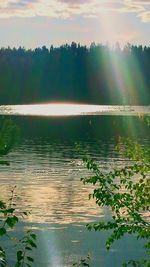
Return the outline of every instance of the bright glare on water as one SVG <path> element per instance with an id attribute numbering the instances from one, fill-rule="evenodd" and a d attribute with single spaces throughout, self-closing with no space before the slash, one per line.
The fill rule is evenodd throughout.
<path id="1" fill-rule="evenodd" d="M 93 115 L 132 115 L 137 116 L 143 114 L 150 114 L 150 108 L 147 106 L 133 106 L 101 105 L 92 105 L 84 104 L 56 103 L 52 103 L 50 104 L 45 104 L 23 105 L 8 105 L 0 106 L 0 115 L 14 115 L 35 116 L 72 116 Z"/>

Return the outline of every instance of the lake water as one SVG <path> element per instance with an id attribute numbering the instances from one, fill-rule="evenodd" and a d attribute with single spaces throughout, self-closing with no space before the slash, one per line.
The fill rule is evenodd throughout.
<path id="1" fill-rule="evenodd" d="M 108 253 L 105 248 L 105 243 L 108 233 L 100 233 L 88 232 L 85 227 L 87 222 L 93 222 L 103 219 L 108 219 L 110 215 L 107 209 L 97 207 L 93 200 L 88 201 L 88 195 L 92 189 L 90 186 L 83 186 L 80 178 L 89 174 L 83 164 L 81 155 L 75 150 L 75 142 L 78 142 L 83 149 L 96 160 L 105 172 L 116 166 L 124 166 L 128 161 L 116 152 L 115 147 L 117 136 L 125 133 L 125 128 L 129 137 L 130 134 L 139 140 L 143 146 L 149 143 L 148 135 L 143 128 L 143 122 L 138 119 L 133 117 L 126 119 L 118 119 L 111 116 L 111 123 L 109 118 L 105 117 L 105 119 L 88 116 L 84 119 L 80 117 L 67 119 L 53 118 L 35 118 L 17 116 L 14 119 L 23 131 L 21 143 L 8 155 L 3 158 L 10 161 L 10 166 L 1 166 L 0 171 L 0 179 L 1 197 L 6 199 L 11 188 L 16 184 L 16 204 L 23 210 L 31 210 L 31 215 L 19 225 L 17 235 L 19 236 L 24 229 L 32 227 L 39 237 L 37 243 L 38 247 L 35 253 L 35 267 L 69 267 L 75 261 L 91 252 L 92 258 L 91 266 L 96 267 L 119 267 L 123 261 L 139 256 L 143 256 L 144 252 L 141 243 L 137 241 L 134 237 L 126 236 L 121 240 L 115 243 Z M 0 114 L 19 115 L 40 115 L 40 108 L 31 107 L 25 109 L 15 106 L 9 108 L 0 106 Z M 59 115 L 68 115 L 68 107 L 63 111 L 61 106 Z M 48 115 L 48 109 L 44 107 L 45 111 L 41 115 L 52 116 L 52 112 Z M 80 114 L 74 114 L 78 111 L 76 108 L 71 110 L 74 116 Z M 97 112 L 97 107 L 92 106 L 92 112 Z M 143 112 L 147 112 L 148 108 L 144 108 Z M 86 110 L 82 110 L 82 112 L 89 112 Z M 37 110 L 38 114 L 34 114 Z M 117 112 L 120 112 L 120 107 Z"/>

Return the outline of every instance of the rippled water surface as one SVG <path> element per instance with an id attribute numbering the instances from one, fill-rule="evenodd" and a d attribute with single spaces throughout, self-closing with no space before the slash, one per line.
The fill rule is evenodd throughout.
<path id="1" fill-rule="evenodd" d="M 126 236 L 123 240 L 116 242 L 109 253 L 105 249 L 106 233 L 100 233 L 88 232 L 85 228 L 86 222 L 92 222 L 109 217 L 109 211 L 104 208 L 97 207 L 93 200 L 88 201 L 88 195 L 92 189 L 90 186 L 83 186 L 79 178 L 89 175 L 82 161 L 81 157 L 75 148 L 75 140 L 64 138 L 58 141 L 48 137 L 36 136 L 36 132 L 34 135 L 23 138 L 18 147 L 3 159 L 9 160 L 11 166 L 1 166 L 0 171 L 0 183 L 1 195 L 5 200 L 8 196 L 8 191 L 15 185 L 17 186 L 16 191 L 16 204 L 23 210 L 31 210 L 31 215 L 20 227 L 17 234 L 19 235 L 23 228 L 33 227 L 38 235 L 38 248 L 35 253 L 36 262 L 34 266 L 41 267 L 71 267 L 71 263 L 82 256 L 91 253 L 93 260 L 92 267 L 117 267 L 121 266 L 122 261 L 132 258 L 137 255 L 142 256 L 143 252 L 142 246 L 133 238 Z M 102 139 L 92 136 L 88 138 L 85 132 L 82 137 L 77 140 L 81 147 L 98 162 L 102 170 L 106 171 L 115 166 L 123 166 L 127 161 L 115 152 L 115 134 L 110 138 Z M 61 136 L 63 134 L 57 126 L 56 134 Z M 142 139 L 143 144 L 147 143 L 147 139 Z M 103 126 L 100 129 L 103 137 Z M 89 120 L 89 127 L 91 127 L 91 120 Z"/>

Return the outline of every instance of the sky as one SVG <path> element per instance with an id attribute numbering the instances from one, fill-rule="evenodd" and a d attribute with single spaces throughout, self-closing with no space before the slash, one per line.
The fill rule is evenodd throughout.
<path id="1" fill-rule="evenodd" d="M 128 43 L 135 44 L 150 45 L 150 0 L 0 0 L 0 47 L 17 47 L 21 46 L 27 48 L 41 47 L 45 44 L 49 48 L 52 44 L 58 46 L 67 43 L 75 42 L 88 45 L 89 46 L 92 42 L 113 45 L 118 41 L 122 47 L 123 46 Z"/>

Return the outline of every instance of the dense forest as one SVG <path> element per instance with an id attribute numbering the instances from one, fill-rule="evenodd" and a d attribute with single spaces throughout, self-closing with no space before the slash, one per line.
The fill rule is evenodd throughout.
<path id="1" fill-rule="evenodd" d="M 52 46 L 48 48 L 44 46 L 33 50 L 27 50 L 23 48 L 0 48 L 0 104 L 20 104 L 58 101 L 90 103 L 103 104 L 132 104 L 136 105 L 141 104 L 145 105 L 149 104 L 150 94 L 150 47 L 134 46 L 129 44 L 122 48 L 117 43 L 113 48 L 108 46 L 92 43 L 90 47 L 83 46 L 74 42 L 70 45 L 66 44 L 55 48 Z"/>

